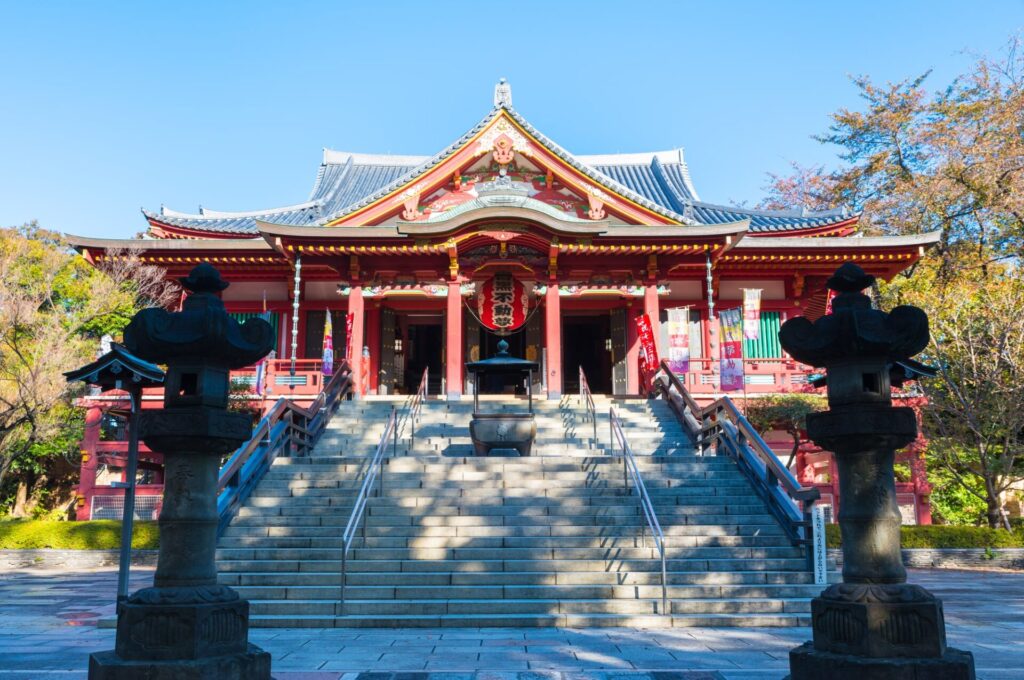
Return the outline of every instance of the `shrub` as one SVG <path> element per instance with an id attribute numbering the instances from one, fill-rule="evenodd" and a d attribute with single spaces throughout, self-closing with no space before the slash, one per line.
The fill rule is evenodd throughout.
<path id="1" fill-rule="evenodd" d="M 116 549 L 120 547 L 121 523 L 115 520 L 101 520 L 74 522 L 39 520 L 0 520 L 0 549 L 40 549 L 45 548 L 78 550 L 101 549 Z M 158 525 L 155 521 L 135 522 L 132 543 L 134 549 L 154 549 L 158 547 Z"/>
<path id="2" fill-rule="evenodd" d="M 901 526 L 901 543 L 903 548 L 931 548 L 935 549 L 948 548 L 989 549 L 1000 548 L 1024 548 L 1024 530 L 1019 529 L 1012 532 L 984 527 L 937 525 Z M 827 546 L 831 548 L 839 548 L 841 544 L 839 526 L 834 524 L 826 526 Z"/>

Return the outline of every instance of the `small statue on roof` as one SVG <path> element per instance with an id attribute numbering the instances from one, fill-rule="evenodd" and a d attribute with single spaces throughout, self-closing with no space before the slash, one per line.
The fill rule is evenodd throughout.
<path id="1" fill-rule="evenodd" d="M 512 108 L 512 99 L 511 86 L 503 76 L 499 81 L 494 90 L 494 95 L 493 104 L 495 108 Z"/>

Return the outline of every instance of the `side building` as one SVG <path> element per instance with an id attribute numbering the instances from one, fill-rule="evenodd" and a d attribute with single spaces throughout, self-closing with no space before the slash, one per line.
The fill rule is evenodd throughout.
<path id="1" fill-rule="evenodd" d="M 308 200 L 287 207 L 242 212 L 143 210 L 149 226 L 147 238 L 121 240 L 68 237 L 92 264 L 132 251 L 176 279 L 201 261 L 210 261 L 232 285 L 223 295 L 227 309 L 241 318 L 266 313 L 278 333 L 274 359 L 267 363 L 255 401 L 263 408 L 281 396 L 310 401 L 322 384 L 320 360 L 328 314 L 336 354 L 350 357 L 358 396 L 414 392 L 426 369 L 431 393 L 457 399 L 472 392 L 464 362 L 492 356 L 499 337 L 491 331 L 507 321 L 518 329 L 507 337 L 512 353 L 542 364 L 533 392 L 553 399 L 578 392 L 582 374 L 595 394 L 638 395 L 647 392 L 636 320 L 647 317 L 661 356 L 669 345 L 669 316 L 686 329 L 690 369 L 681 377 L 693 396 L 706 403 L 720 396 L 718 311 L 742 306 L 744 289 L 760 290 L 760 338 L 743 342 L 745 396 L 808 390 L 809 369 L 784 355 L 776 339 L 779 325 L 793 315 L 823 315 L 827 304 L 824 282 L 840 263 L 852 260 L 874 275 L 888 280 L 917 262 L 938 234 L 903 237 L 865 237 L 857 233 L 859 215 L 846 212 L 768 211 L 718 205 L 700 200 L 681 149 L 647 153 L 576 156 L 546 137 L 513 108 L 507 86 L 497 90 L 494 107 L 472 128 L 434 156 L 371 155 L 325 150 Z M 78 518 L 116 515 L 120 492 L 109 483 L 122 481 L 125 445 L 118 438 L 116 396 L 85 398 L 88 414 Z M 821 487 L 824 503 L 837 504 L 838 484 L 830 454 L 808 448 L 797 458 L 797 478 Z M 916 449 L 909 452 L 911 479 L 901 484 L 900 499 L 907 522 L 929 523 L 928 488 Z M 159 502 L 161 461 L 144 452 L 142 458 L 142 513 L 154 511 Z M 495 317 L 495 300 L 507 291 L 515 302 Z M 235 376 L 252 386 L 256 369 Z"/>

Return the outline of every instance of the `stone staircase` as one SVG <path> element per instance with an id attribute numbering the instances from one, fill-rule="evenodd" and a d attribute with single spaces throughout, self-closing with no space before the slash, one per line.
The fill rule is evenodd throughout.
<path id="1" fill-rule="evenodd" d="M 221 539 L 218 552 L 221 579 L 251 601 L 252 626 L 320 627 L 471 626 L 808 626 L 810 597 L 818 593 L 800 550 L 793 547 L 729 458 L 698 457 L 664 401 L 614 400 L 666 536 L 670 614 L 662 613 L 660 561 L 636 498 L 625 490 L 622 459 L 608 452 L 608 398 L 598 398 L 598 442 L 594 443 L 592 426 L 574 396 L 558 402 L 536 401 L 538 436 L 531 458 L 475 458 L 467 435 L 472 402 L 426 401 L 413 448 L 404 431 L 397 454 L 385 463 L 383 494 L 368 501 L 364 536 L 349 552 L 345 606 L 340 603 L 341 536 L 363 476 L 395 401 L 377 400 L 344 403 L 311 457 L 277 460 Z M 521 410 L 525 401 L 491 400 L 485 410 Z"/>

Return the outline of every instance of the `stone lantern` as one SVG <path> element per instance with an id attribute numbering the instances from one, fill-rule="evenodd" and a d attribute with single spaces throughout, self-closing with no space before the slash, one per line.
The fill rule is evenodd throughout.
<path id="1" fill-rule="evenodd" d="M 795 680 L 819 679 L 844 680 L 932 678 L 953 680 L 975 678 L 972 654 L 946 647 L 942 602 L 920 586 L 907 584 L 900 548 L 901 515 L 897 504 L 893 466 L 896 450 L 914 441 L 918 431 L 913 409 L 892 406 L 890 375 L 929 344 L 928 317 L 918 307 L 900 306 L 888 313 L 874 309 L 864 291 L 875 279 L 853 263 L 844 263 L 826 283 L 836 294 L 832 313 L 813 322 L 801 316 L 787 321 L 778 333 L 782 347 L 797 360 L 826 370 L 829 410 L 807 416 L 808 437 L 824 449 L 834 452 L 838 466 L 841 504 L 838 519 L 842 535 L 843 583 L 830 586 L 812 601 L 813 640 L 790 652 L 791 677 Z"/>
<path id="2" fill-rule="evenodd" d="M 210 264 L 202 263 L 180 282 L 191 293 L 178 313 L 149 308 L 138 313 L 124 331 L 126 348 L 143 360 L 166 365 L 164 409 L 143 412 L 139 428 L 142 439 L 152 450 L 163 454 L 165 465 L 165 490 L 160 518 L 160 547 L 153 587 L 141 589 L 119 604 L 115 650 L 91 655 L 89 679 L 172 678 L 176 680 L 226 678 L 270 680 L 270 655 L 248 642 L 248 603 L 229 587 L 218 585 L 215 558 L 218 517 L 216 505 L 218 473 L 222 456 L 238 447 L 252 435 L 249 415 L 228 412 L 230 370 L 252 364 L 269 353 L 274 341 L 272 327 L 261 319 L 250 319 L 241 325 L 227 314 L 218 294 L 228 286 Z"/>

